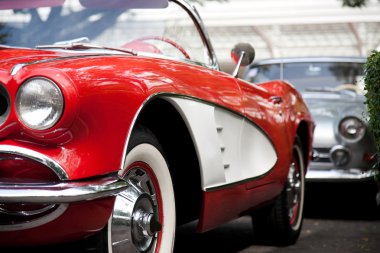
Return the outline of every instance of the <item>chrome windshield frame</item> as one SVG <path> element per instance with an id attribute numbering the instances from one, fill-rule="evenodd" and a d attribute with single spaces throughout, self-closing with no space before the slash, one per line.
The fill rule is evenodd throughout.
<path id="1" fill-rule="evenodd" d="M 212 69 L 216 70 L 220 70 L 220 69 L 215 52 L 212 45 L 211 41 L 203 22 L 197 10 L 194 5 L 185 0 L 170 0 L 168 1 L 174 2 L 181 6 L 189 14 L 197 28 L 198 32 L 199 32 L 206 47 L 208 51 L 208 54 L 210 58 L 210 65 L 207 65 Z"/>

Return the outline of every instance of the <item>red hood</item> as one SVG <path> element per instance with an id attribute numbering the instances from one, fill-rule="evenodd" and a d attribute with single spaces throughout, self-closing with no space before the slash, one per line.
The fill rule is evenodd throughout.
<path id="1" fill-rule="evenodd" d="M 30 49 L 12 48 L 0 48 L 0 71 L 10 72 L 15 65 L 19 64 L 23 64 L 47 59 L 58 58 L 63 57 L 68 55 L 68 54 L 51 51 L 41 50 Z"/>

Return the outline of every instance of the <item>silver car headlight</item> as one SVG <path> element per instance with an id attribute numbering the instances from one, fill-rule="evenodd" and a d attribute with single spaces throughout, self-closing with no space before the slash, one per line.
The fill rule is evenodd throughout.
<path id="1" fill-rule="evenodd" d="M 364 136 L 366 132 L 366 127 L 364 123 L 359 119 L 355 117 L 347 117 L 343 119 L 342 119 L 340 123 L 339 124 L 339 131 L 343 138 L 351 142 L 356 142 L 362 139 Z"/>
<path id="2" fill-rule="evenodd" d="M 51 80 L 44 78 L 33 78 L 22 84 L 19 89 L 16 96 L 16 110 L 19 118 L 23 124 L 32 129 L 37 130 L 44 130 L 49 128 L 56 124 L 62 115 L 64 104 L 64 99 L 61 91 L 57 85 Z"/>

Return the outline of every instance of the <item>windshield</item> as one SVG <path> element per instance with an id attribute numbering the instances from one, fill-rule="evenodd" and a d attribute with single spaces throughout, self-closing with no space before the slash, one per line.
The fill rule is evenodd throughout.
<path id="1" fill-rule="evenodd" d="M 327 90 L 325 91 L 333 90 L 342 85 L 352 84 L 358 86 L 362 86 L 363 67 L 363 63 L 351 62 L 303 62 L 301 63 L 292 63 L 274 64 L 258 65 L 249 70 L 246 76 L 246 79 L 251 82 L 260 83 L 271 80 L 281 79 L 286 80 L 293 84 L 299 91 L 318 91 Z"/>
<path id="2" fill-rule="evenodd" d="M 75 42 L 91 44 L 105 47 L 126 48 L 136 51 L 149 53 L 190 60 L 205 64 L 210 64 L 208 51 L 197 28 L 188 13 L 180 6 L 175 3 L 164 0 L 104 0 L 0 0 L 0 44 L 17 47 L 28 47 L 33 48 L 39 45 L 68 44 Z"/>

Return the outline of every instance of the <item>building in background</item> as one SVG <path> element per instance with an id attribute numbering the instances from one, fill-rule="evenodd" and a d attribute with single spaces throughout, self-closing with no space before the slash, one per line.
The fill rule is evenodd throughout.
<path id="1" fill-rule="evenodd" d="M 380 1 L 374 0 L 369 0 L 365 7 L 357 8 L 343 7 L 341 0 L 290 0 L 286 1 L 280 0 L 222 0 L 218 1 L 206 1 L 202 6 L 197 6 L 213 41 L 219 60 L 222 64 L 230 62 L 230 51 L 234 44 L 242 41 L 249 42 L 256 48 L 256 59 L 274 58 L 281 57 L 312 56 L 367 56 L 372 50 L 380 48 Z"/>

